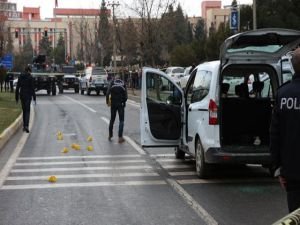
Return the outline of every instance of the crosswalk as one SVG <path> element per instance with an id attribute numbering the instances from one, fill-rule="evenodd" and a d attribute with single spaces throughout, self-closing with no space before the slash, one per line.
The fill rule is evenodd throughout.
<path id="1" fill-rule="evenodd" d="M 171 178 L 182 185 L 189 184 L 200 184 L 230 182 L 240 182 L 240 180 L 229 179 L 225 180 L 203 180 L 197 178 L 195 170 L 195 161 L 188 158 L 184 160 L 175 159 L 173 154 L 154 154 L 146 156 L 138 154 L 133 154 L 129 155 L 99 155 L 77 156 L 29 157 L 18 157 L 8 176 L 6 178 L 1 190 L 15 190 L 32 189 L 55 188 L 80 187 L 127 186 L 162 185 L 167 185 L 166 179 Z M 51 183 L 47 180 L 51 176 L 56 176 L 57 180 L 55 183 Z M 167 172 L 168 177 L 163 177 L 159 172 L 159 168 Z M 149 163 L 149 159 L 155 162 L 156 163 Z"/>

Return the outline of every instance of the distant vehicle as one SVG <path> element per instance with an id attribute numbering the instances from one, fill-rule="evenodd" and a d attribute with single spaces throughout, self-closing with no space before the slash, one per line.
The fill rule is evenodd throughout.
<path id="1" fill-rule="evenodd" d="M 63 66 L 62 71 L 64 75 L 63 76 L 60 80 L 58 85 L 60 93 L 63 93 L 64 90 L 73 89 L 74 89 L 75 93 L 79 93 L 79 80 L 77 76 L 76 75 L 76 68 L 73 66 Z"/>
<path id="2" fill-rule="evenodd" d="M 184 76 L 185 69 L 182 67 L 168 67 L 165 72 L 168 75 L 177 83 L 179 83 L 180 78 Z"/>
<path id="3" fill-rule="evenodd" d="M 191 74 L 184 92 L 167 74 L 152 68 L 144 68 L 142 78 L 140 122 L 141 138 L 141 146 L 146 147 L 174 147 L 176 158 L 183 158 L 187 154 L 195 158 L 196 172 L 199 178 L 208 178 L 211 172 L 210 168 L 215 164 L 259 164 L 269 169 L 272 175 L 271 158 L 269 150 L 269 129 L 276 89 L 284 82 L 284 74 L 291 74 L 289 67 L 285 63 L 283 55 L 299 46 L 300 42 L 300 31 L 274 28 L 260 29 L 237 34 L 226 39 L 221 47 L 220 60 L 203 63 L 197 66 Z M 161 88 L 160 84 L 162 79 L 172 83 L 166 88 Z M 249 81 L 253 91 L 249 94 Z"/>
<path id="4" fill-rule="evenodd" d="M 182 89 L 183 89 L 185 88 L 190 76 L 190 71 L 192 67 L 193 66 L 188 66 L 190 67 L 186 67 L 184 71 L 183 78 L 182 76 L 179 80 L 179 84 Z"/>
<path id="5" fill-rule="evenodd" d="M 108 85 L 108 74 L 106 70 L 104 68 L 100 67 L 88 67 L 85 71 L 85 75 L 80 79 L 80 83 L 79 87 L 82 95 L 86 91 L 88 96 L 89 95 L 91 94 L 91 91 L 95 91 L 97 95 L 99 95 L 101 90 L 105 96 L 107 91 Z"/>

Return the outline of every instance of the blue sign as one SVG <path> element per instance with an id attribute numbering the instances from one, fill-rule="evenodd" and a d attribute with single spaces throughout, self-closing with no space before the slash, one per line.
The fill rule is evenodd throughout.
<path id="1" fill-rule="evenodd" d="M 230 16 L 230 29 L 234 30 L 238 30 L 239 26 L 239 15 L 237 10 L 232 10 Z"/>
<path id="2" fill-rule="evenodd" d="M 13 67 L 13 55 L 11 54 L 8 54 L 4 55 L 0 62 L 0 64 L 2 64 L 6 69 L 11 70 Z"/>

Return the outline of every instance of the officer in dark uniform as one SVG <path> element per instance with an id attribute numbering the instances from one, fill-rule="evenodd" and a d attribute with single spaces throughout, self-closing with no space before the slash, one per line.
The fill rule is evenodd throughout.
<path id="1" fill-rule="evenodd" d="M 15 95 L 16 102 L 18 103 L 20 97 L 23 113 L 23 131 L 29 133 L 29 126 L 30 110 L 30 106 L 32 98 L 36 104 L 36 98 L 34 86 L 34 82 L 33 78 L 30 73 L 31 73 L 31 69 L 28 65 L 20 76 L 17 83 Z"/>
<path id="2" fill-rule="evenodd" d="M 279 180 L 282 187 L 284 187 L 287 193 L 287 199 L 289 211 L 291 212 L 300 207 L 300 129 L 300 47 L 294 51 L 291 61 L 295 72 L 295 73 L 291 82 L 283 85 L 278 89 L 273 112 L 270 130 L 270 149 L 274 165 L 278 172 Z"/>
<path id="3" fill-rule="evenodd" d="M 106 102 L 108 106 L 111 106 L 111 116 L 109 126 L 109 136 L 108 138 L 110 142 L 113 136 L 113 127 L 116 116 L 117 111 L 119 115 L 119 128 L 118 135 L 119 139 L 118 141 L 119 143 L 123 143 L 125 141 L 123 137 L 124 117 L 124 110 L 128 96 L 127 95 L 127 89 L 125 83 L 120 79 L 119 75 L 116 75 L 115 79 L 112 80 L 108 88 L 106 95 Z"/>

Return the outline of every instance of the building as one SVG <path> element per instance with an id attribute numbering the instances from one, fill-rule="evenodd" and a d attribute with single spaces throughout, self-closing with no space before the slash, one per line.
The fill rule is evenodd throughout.
<path id="1" fill-rule="evenodd" d="M 42 20 L 39 7 L 23 7 L 23 12 L 18 12 L 14 11 L 15 16 L 10 17 L 6 22 L 6 26 L 9 27 L 11 35 L 13 36 L 14 51 L 17 52 L 23 47 L 27 39 L 31 38 L 33 49 L 33 54 L 40 54 L 39 43 L 46 33 L 54 48 L 56 46 L 60 35 L 64 37 L 66 48 L 66 56 L 70 56 L 71 58 L 75 58 L 77 53 L 76 50 L 78 44 L 82 43 L 82 37 L 80 34 L 80 26 L 84 25 L 87 31 L 86 35 L 90 38 L 94 38 L 98 21 L 99 21 L 100 9 L 72 9 L 54 8 L 53 10 L 55 17 Z M 16 3 L 7 3 L 6 0 L 1 1 L 5 1 L 5 5 L 10 4 L 12 8 L 16 9 Z M 108 10 L 104 13 L 111 14 L 110 10 Z"/>
<path id="2" fill-rule="evenodd" d="M 205 22 L 206 26 L 207 35 L 209 35 L 209 31 L 213 29 L 218 29 L 219 25 L 222 23 L 228 23 L 230 14 L 230 9 L 222 9 L 221 6 L 222 6 L 221 1 L 203 1 L 202 4 L 202 16 Z"/>

